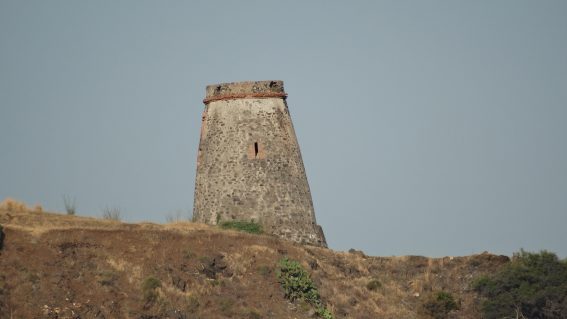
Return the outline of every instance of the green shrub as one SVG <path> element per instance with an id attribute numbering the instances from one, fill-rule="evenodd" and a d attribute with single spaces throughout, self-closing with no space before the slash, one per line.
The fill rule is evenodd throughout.
<path id="1" fill-rule="evenodd" d="M 324 319 L 333 319 L 333 315 L 332 314 L 326 307 L 322 306 L 316 308 L 316 312 L 318 315 L 320 317 Z"/>
<path id="2" fill-rule="evenodd" d="M 567 260 L 559 260 L 555 254 L 545 251 L 534 253 L 522 251 L 513 255 L 512 261 L 495 274 L 479 278 L 473 283 L 473 287 L 484 299 L 481 305 L 485 318 L 492 319 L 507 317 L 538 319 L 567 318 Z"/>
<path id="3" fill-rule="evenodd" d="M 443 319 L 447 318 L 449 312 L 453 310 L 457 310 L 459 307 L 453 296 L 449 292 L 441 291 L 436 293 L 429 296 L 423 303 L 421 309 L 423 313 L 432 318 L 439 319 Z"/>
<path id="4" fill-rule="evenodd" d="M 286 298 L 292 301 L 299 300 L 304 301 L 314 307 L 318 316 L 325 319 L 334 319 L 331 313 L 323 304 L 319 292 L 308 274 L 298 262 L 284 257 L 279 263 L 279 268 L 276 274 L 285 294 Z"/>
<path id="5" fill-rule="evenodd" d="M 158 294 L 156 290 L 159 287 L 161 287 L 161 283 L 159 279 L 150 276 L 145 279 L 142 284 L 142 289 L 145 302 L 148 304 L 155 302 L 158 298 Z"/>
<path id="6" fill-rule="evenodd" d="M 382 287 L 382 283 L 378 280 L 376 279 L 372 279 L 367 283 L 366 288 L 369 290 L 374 291 Z"/>
<path id="7" fill-rule="evenodd" d="M 254 234 L 261 234 L 262 230 L 261 225 L 258 224 L 254 222 L 238 221 L 226 221 L 220 223 L 220 227 L 223 229 L 232 229 L 241 231 Z"/>

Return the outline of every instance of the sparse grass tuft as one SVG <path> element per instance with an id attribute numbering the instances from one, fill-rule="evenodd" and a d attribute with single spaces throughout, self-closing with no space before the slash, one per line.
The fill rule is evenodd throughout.
<path id="1" fill-rule="evenodd" d="M 186 298 L 186 305 L 185 309 L 190 313 L 195 313 L 198 309 L 200 305 L 198 298 L 192 295 Z"/>
<path id="2" fill-rule="evenodd" d="M 160 280 L 154 277 L 150 276 L 145 279 L 142 284 L 142 288 L 144 299 L 146 305 L 150 304 L 154 302 L 158 299 L 158 294 L 156 290 L 157 288 L 161 287 L 161 283 Z"/>
<path id="3" fill-rule="evenodd" d="M 176 210 L 176 211 L 171 213 L 167 213 L 166 218 L 166 222 L 168 223 L 172 223 L 179 222 L 185 220 L 189 220 L 183 217 L 184 213 L 184 211 L 180 210 Z"/>
<path id="4" fill-rule="evenodd" d="M 118 276 L 115 272 L 111 271 L 103 271 L 99 273 L 99 278 L 98 282 L 103 286 L 114 286 L 115 282 L 118 280 Z"/>
<path id="5" fill-rule="evenodd" d="M 204 264 L 207 264 L 211 262 L 211 257 L 205 256 L 199 256 L 198 259 L 198 261 Z"/>
<path id="6" fill-rule="evenodd" d="M 75 215 L 76 213 L 76 202 L 75 198 L 71 198 L 71 197 L 67 195 L 63 195 L 63 199 L 65 208 L 67 215 Z"/>
<path id="7" fill-rule="evenodd" d="M 119 208 L 113 207 L 108 207 L 108 206 L 103 209 L 103 214 L 102 218 L 106 220 L 110 220 L 119 221 L 121 220 L 121 212 Z"/>
<path id="8" fill-rule="evenodd" d="M 219 301 L 220 312 L 224 315 L 228 317 L 232 317 L 233 313 L 233 309 L 234 301 L 231 299 L 224 299 L 224 298 Z"/>
<path id="9" fill-rule="evenodd" d="M 195 253 L 194 253 L 190 250 L 189 249 L 185 249 L 183 252 L 183 258 L 187 260 L 192 259 L 195 257 Z"/>
<path id="10" fill-rule="evenodd" d="M 254 222 L 238 221 L 226 221 L 220 223 L 220 227 L 223 229 L 232 229 L 241 231 L 253 234 L 260 234 L 263 232 L 261 227 L 262 226 Z"/>
<path id="11" fill-rule="evenodd" d="M 243 314 L 245 318 L 250 319 L 261 319 L 262 317 L 259 312 L 255 309 L 250 309 L 246 310 L 244 314 Z"/>
<path id="12" fill-rule="evenodd" d="M 257 267 L 258 271 L 262 276 L 267 277 L 272 271 L 269 266 L 264 265 Z"/>
<path id="13" fill-rule="evenodd" d="M 375 291 L 382 287 L 382 283 L 377 279 L 372 279 L 366 284 L 366 288 L 371 291 Z"/>

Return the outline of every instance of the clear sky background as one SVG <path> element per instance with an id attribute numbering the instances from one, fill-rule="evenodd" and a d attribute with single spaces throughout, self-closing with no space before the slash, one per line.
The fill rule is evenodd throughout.
<path id="1" fill-rule="evenodd" d="M 0 1 L 0 199 L 10 196 L 30 204 L 41 203 L 47 210 L 64 211 L 62 195 L 75 197 L 79 215 L 100 216 L 103 207 L 119 207 L 124 220 L 165 222 L 167 215 L 181 211 L 188 218 L 192 210 L 196 159 L 205 86 L 219 82 L 283 79 L 308 176 L 318 221 L 323 227 L 330 247 L 337 250 L 360 249 L 371 255 L 464 255 L 486 251 L 508 255 L 522 248 L 529 250 L 547 249 L 567 257 L 567 1 L 96 1 Z"/>

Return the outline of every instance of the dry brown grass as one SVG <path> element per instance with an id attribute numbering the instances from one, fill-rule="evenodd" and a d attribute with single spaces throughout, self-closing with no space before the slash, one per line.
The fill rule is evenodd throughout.
<path id="1" fill-rule="evenodd" d="M 0 202 L 0 209 L 8 212 L 15 213 L 21 213 L 25 212 L 30 211 L 30 210 L 24 202 L 16 200 L 12 198 L 7 198 Z"/>
<path id="2" fill-rule="evenodd" d="M 461 308 L 455 317 L 470 319 L 479 317 L 474 294 L 468 287 L 469 281 L 503 264 L 490 254 L 465 257 L 428 258 L 415 256 L 387 257 L 369 257 L 362 254 L 340 252 L 286 242 L 266 235 L 254 235 L 183 221 L 163 225 L 152 223 L 131 224 L 94 218 L 48 213 L 35 213 L 12 199 L 8 208 L 4 201 L 0 207 L 0 222 L 8 233 L 8 245 L 0 260 L 0 273 L 4 272 L 15 287 L 12 293 L 32 305 L 36 300 L 24 299 L 33 292 L 43 307 L 55 293 L 62 301 L 70 288 L 81 302 L 95 298 L 101 304 L 114 299 L 127 305 L 116 313 L 127 313 L 133 309 L 142 315 L 140 300 L 140 283 L 150 275 L 160 279 L 162 286 L 157 291 L 161 299 L 172 305 L 194 304 L 192 312 L 203 318 L 218 318 L 222 300 L 233 300 L 232 313 L 239 314 L 255 309 L 264 317 L 297 318 L 309 318 L 300 303 L 290 304 L 285 300 L 275 274 L 279 260 L 285 256 L 299 261 L 310 274 L 326 306 L 333 311 L 336 318 L 418 318 L 417 310 L 427 295 L 440 290 L 448 291 L 461 301 Z M 222 255 L 228 272 L 219 273 L 214 279 L 203 275 L 205 258 Z M 35 288 L 26 282 L 29 273 L 42 273 L 41 284 Z M 20 314 L 38 313 L 33 308 L 28 312 L 25 304 L 18 304 Z M 378 280 L 381 284 L 378 288 L 370 289 L 366 285 L 372 280 Z M 177 282 L 179 276 L 187 285 L 187 290 L 179 289 Z M 74 286 L 79 277 L 82 281 L 81 286 Z M 101 285 L 100 282 L 116 282 L 112 285 Z"/>

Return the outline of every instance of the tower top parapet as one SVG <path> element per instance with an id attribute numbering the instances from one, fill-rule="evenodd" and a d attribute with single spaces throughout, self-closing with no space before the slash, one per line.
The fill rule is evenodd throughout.
<path id="1" fill-rule="evenodd" d="M 223 83 L 206 86 L 206 96 L 203 102 L 208 105 L 211 102 L 222 100 L 249 98 L 284 98 L 288 97 L 284 90 L 283 81 L 275 80 L 270 81 L 250 81 Z"/>

